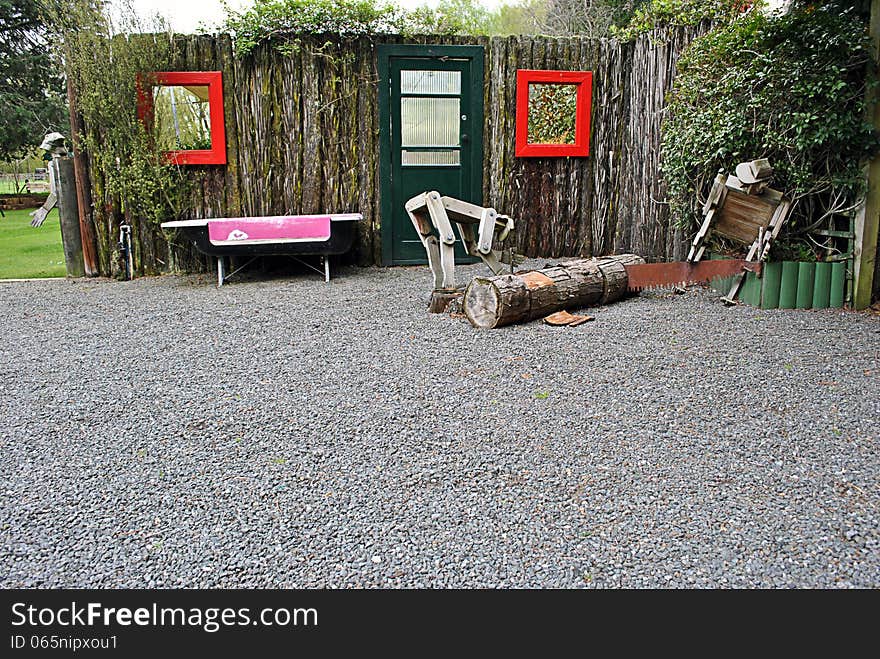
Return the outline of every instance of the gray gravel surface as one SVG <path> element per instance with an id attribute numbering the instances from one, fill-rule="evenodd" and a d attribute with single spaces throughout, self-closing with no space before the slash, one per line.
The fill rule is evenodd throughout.
<path id="1" fill-rule="evenodd" d="M 124 282 L 94 280 L 0 283 L 2 354 L 0 358 L 0 586 L 21 587 L 880 587 L 878 420 L 880 407 L 880 317 L 843 311 L 768 311 L 745 307 L 725 308 L 711 290 L 696 288 L 681 296 L 654 292 L 591 311 L 597 320 L 575 328 L 553 328 L 537 322 L 480 333 L 460 318 L 425 313 L 430 282 L 426 268 L 348 269 L 327 285 L 309 274 L 247 280 L 217 289 L 209 276 L 163 277 Z M 482 266 L 469 266 L 461 276 L 484 273 Z"/>

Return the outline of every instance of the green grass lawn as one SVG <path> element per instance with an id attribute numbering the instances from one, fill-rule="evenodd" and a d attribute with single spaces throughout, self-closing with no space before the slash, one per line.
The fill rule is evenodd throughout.
<path id="1" fill-rule="evenodd" d="M 59 220 L 57 209 L 53 209 L 40 228 L 30 227 L 31 218 L 29 214 L 33 209 L 13 211 L 5 211 L 5 217 L 0 217 L 0 279 L 62 277 L 66 275 Z"/>

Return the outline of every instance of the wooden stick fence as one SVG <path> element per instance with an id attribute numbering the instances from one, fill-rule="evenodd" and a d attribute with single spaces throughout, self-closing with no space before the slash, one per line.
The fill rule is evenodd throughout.
<path id="1" fill-rule="evenodd" d="M 660 128 L 666 92 L 671 88 L 679 53 L 705 26 L 652 33 L 633 42 L 526 36 L 499 37 L 409 38 L 406 43 L 480 44 L 485 48 L 483 202 L 518 220 L 515 249 L 530 256 L 586 256 L 631 251 L 649 258 L 680 258 L 687 239 L 670 224 L 660 169 Z M 189 174 L 197 184 L 186 217 L 205 217 L 328 212 L 361 212 L 366 218 L 359 228 L 354 258 L 361 265 L 380 263 L 378 80 L 375 47 L 378 43 L 402 43 L 403 37 L 345 39 L 337 36 L 303 37 L 289 55 L 265 45 L 243 59 L 235 59 L 228 35 L 179 37 L 176 59 L 168 67 L 179 70 L 223 70 L 228 165 L 192 167 Z M 593 70 L 593 111 L 590 156 L 586 158 L 514 158 L 516 69 Z M 134 220 L 136 271 L 204 270 L 207 261 L 185 244 L 170 244 L 159 228 Z M 95 230 L 101 274 L 113 274 L 112 253 L 120 217 L 118 201 L 103 195 L 102 173 L 91 168 L 87 193 L 93 200 L 91 223 Z"/>

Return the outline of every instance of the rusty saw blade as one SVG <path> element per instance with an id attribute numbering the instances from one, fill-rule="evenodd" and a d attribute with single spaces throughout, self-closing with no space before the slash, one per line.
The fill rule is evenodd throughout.
<path id="1" fill-rule="evenodd" d="M 628 277 L 627 289 L 631 291 L 637 291 L 645 289 L 702 283 L 707 283 L 714 279 L 729 277 L 746 271 L 750 271 L 760 275 L 761 269 L 761 263 L 739 259 L 728 259 L 724 260 L 711 260 L 695 262 L 678 262 L 625 265 Z"/>

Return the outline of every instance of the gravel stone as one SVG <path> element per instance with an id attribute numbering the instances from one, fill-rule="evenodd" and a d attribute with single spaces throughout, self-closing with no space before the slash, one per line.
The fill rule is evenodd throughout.
<path id="1" fill-rule="evenodd" d="M 3 347 L 0 356 L 0 579 L 1 587 L 470 588 L 494 587 L 639 588 L 880 588 L 880 496 L 877 423 L 880 416 L 880 317 L 838 310 L 794 311 L 726 308 L 708 288 L 650 292 L 589 312 L 597 321 L 569 329 L 534 323 L 477 332 L 463 318 L 426 313 L 431 281 L 426 267 L 348 269 L 342 267 L 329 284 L 306 272 L 253 276 L 217 289 L 211 275 L 165 276 L 132 281 L 82 280 L 0 283 Z M 460 268 L 461 282 L 486 270 L 477 265 Z"/>

